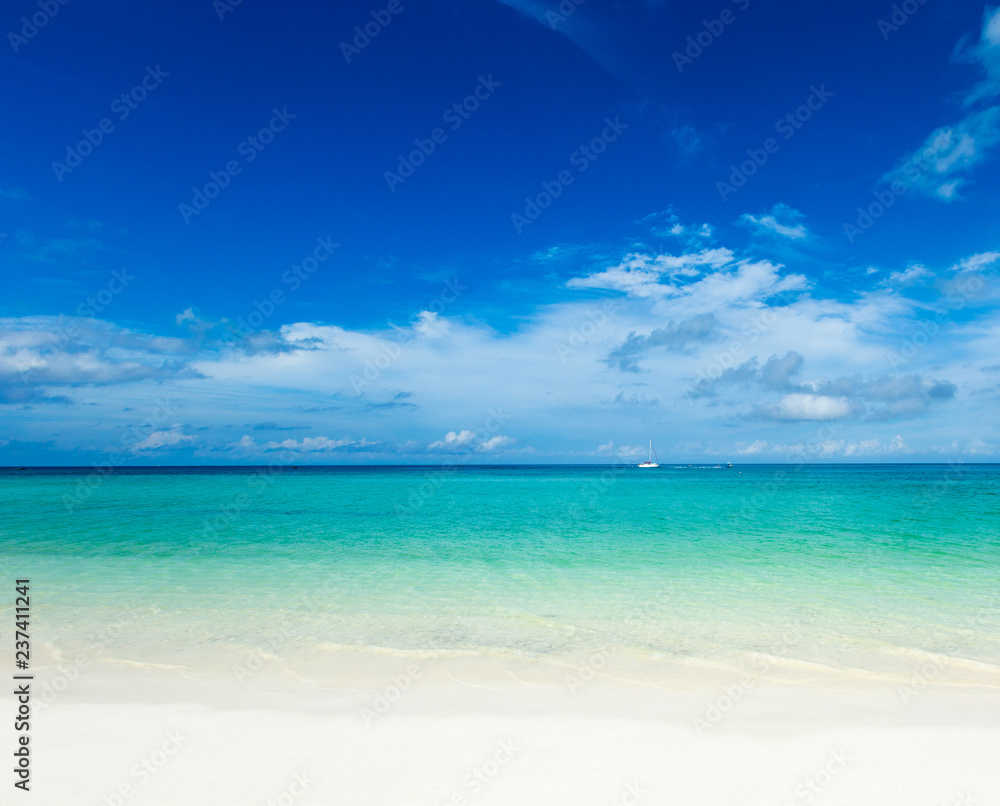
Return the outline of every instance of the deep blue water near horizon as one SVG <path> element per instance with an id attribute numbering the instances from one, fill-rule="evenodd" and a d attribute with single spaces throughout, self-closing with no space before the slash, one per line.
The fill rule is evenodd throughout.
<path id="1" fill-rule="evenodd" d="M 774 652 L 802 662 L 902 676 L 923 657 L 964 658 L 978 674 L 993 674 L 1000 658 L 1000 464 L 685 465 L 664 463 L 657 469 L 607 465 L 430 466 L 124 467 L 103 475 L 90 468 L 0 468 L 0 573 L 30 577 L 38 602 L 39 639 L 54 656 L 86 643 L 126 607 L 136 612 L 112 654 L 186 666 L 209 661 L 220 645 L 247 647 L 288 624 L 283 651 L 293 655 L 320 645 L 412 651 L 465 651 L 542 658 L 610 644 L 655 657 L 712 659 L 734 652 Z"/>

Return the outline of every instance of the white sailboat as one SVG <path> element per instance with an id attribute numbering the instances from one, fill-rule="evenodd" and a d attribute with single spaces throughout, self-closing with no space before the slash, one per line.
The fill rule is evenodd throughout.
<path id="1" fill-rule="evenodd" d="M 654 462 L 655 452 L 653 448 L 651 440 L 650 439 L 649 448 L 650 452 L 648 461 L 639 463 L 638 468 L 655 468 L 659 467 L 658 456 Z"/>

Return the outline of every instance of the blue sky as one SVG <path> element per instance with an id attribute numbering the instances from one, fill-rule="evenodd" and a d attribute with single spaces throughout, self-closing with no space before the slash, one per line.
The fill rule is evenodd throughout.
<path id="1" fill-rule="evenodd" d="M 999 459 L 1000 211 L 1000 12 L 978 3 L 794 4 L 747 0 L 696 3 L 506 0 L 265 5 L 254 0 L 137 5 L 18 2 L 6 9 L 0 195 L 0 464 L 176 464 L 634 461 L 651 438 L 666 461 L 987 461 Z"/>

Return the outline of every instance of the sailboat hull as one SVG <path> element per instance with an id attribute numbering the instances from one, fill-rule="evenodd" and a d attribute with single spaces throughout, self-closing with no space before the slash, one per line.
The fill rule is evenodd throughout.
<path id="1" fill-rule="evenodd" d="M 652 445 L 652 441 L 650 439 L 649 446 L 649 460 L 646 462 L 642 462 L 638 464 L 638 468 L 654 468 L 659 467 L 658 460 L 658 456 L 656 456 Z M 656 461 L 653 460 L 655 456 Z"/>

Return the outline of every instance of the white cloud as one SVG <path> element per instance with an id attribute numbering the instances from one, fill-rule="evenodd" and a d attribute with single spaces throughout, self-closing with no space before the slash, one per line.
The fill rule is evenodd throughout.
<path id="1" fill-rule="evenodd" d="M 51 392 L 89 385 L 127 384 L 145 380 L 161 381 L 179 378 L 197 378 L 200 374 L 188 365 L 193 345 L 183 340 L 152 336 L 93 319 L 77 317 L 34 316 L 19 318 L 0 318 L 0 402 L 31 402 L 46 399 Z"/>
<path id="2" fill-rule="evenodd" d="M 965 104 L 970 105 L 1000 95 L 1000 7 L 985 10 L 982 30 L 979 41 L 970 46 L 959 45 L 956 56 L 961 60 L 973 63 L 980 67 L 985 74 L 984 79 L 970 90 L 965 99 Z"/>
<path id="3" fill-rule="evenodd" d="M 227 446 L 231 449 L 250 454 L 256 454 L 281 450 L 299 453 L 320 453 L 347 450 L 358 450 L 375 446 L 381 444 L 376 441 L 369 441 L 363 438 L 358 440 L 349 437 L 334 439 L 326 436 L 306 437 L 301 440 L 288 439 L 280 441 L 268 441 L 260 446 L 250 435 L 244 435 L 240 440 Z"/>
<path id="4" fill-rule="evenodd" d="M 932 271 L 923 266 L 917 265 L 913 265 L 902 271 L 893 271 L 888 278 L 880 281 L 879 285 L 887 287 L 903 287 L 915 284 L 925 278 L 935 277 Z"/>
<path id="5" fill-rule="evenodd" d="M 473 450 L 479 452 L 490 452 L 513 445 L 516 440 L 511 437 L 497 434 L 491 437 L 485 437 L 485 430 L 482 434 L 466 429 L 459 431 L 451 431 L 446 434 L 443 439 L 432 442 L 427 446 L 430 451 L 444 450 L 448 451 L 465 450 Z"/>
<path id="6" fill-rule="evenodd" d="M 742 455 L 756 455 L 768 452 L 768 442 L 761 440 L 756 440 L 748 446 L 737 449 L 737 454 Z"/>
<path id="7" fill-rule="evenodd" d="M 941 127 L 930 134 L 922 145 L 902 159 L 899 165 L 884 177 L 885 182 L 900 182 L 903 186 L 948 201 L 955 198 L 973 169 L 986 158 L 992 148 L 1000 142 L 1000 107 L 993 107 L 971 114 L 958 123 Z"/>
<path id="8" fill-rule="evenodd" d="M 197 441 L 178 430 L 176 447 L 208 459 L 224 448 L 266 458 L 272 451 L 349 452 L 355 461 L 426 461 L 448 453 L 511 458 L 532 444 L 543 462 L 574 456 L 645 456 L 647 434 L 660 446 L 683 440 L 704 445 L 684 458 L 736 455 L 737 446 L 753 455 L 774 449 L 772 430 L 782 429 L 781 443 L 804 444 L 821 423 L 870 429 L 888 421 L 925 454 L 931 445 L 981 436 L 987 444 L 998 441 L 982 425 L 994 421 L 997 375 L 979 370 L 997 363 L 1000 313 L 988 298 L 949 320 L 930 319 L 927 311 L 948 310 L 943 285 L 876 287 L 854 296 L 830 297 L 792 269 L 722 248 L 667 255 L 635 253 L 610 265 L 649 273 L 647 293 L 615 294 L 600 265 L 567 288 L 552 289 L 557 301 L 526 312 L 502 333 L 485 322 L 448 315 L 417 317 L 407 327 L 360 330 L 313 322 L 289 323 L 270 335 L 267 350 L 225 350 L 212 338 L 163 339 L 91 321 L 83 346 L 68 342 L 50 354 L 41 350 L 48 337 L 38 321 L 0 320 L 0 376 L 6 371 L 10 389 L 19 389 L 19 367 L 78 366 L 61 377 L 77 403 L 21 416 L 18 405 L 5 406 L 0 439 L 91 440 L 100 450 L 113 440 L 80 428 L 81 419 L 126 427 L 152 408 L 156 395 L 172 401 L 172 418 L 190 424 Z M 295 439 L 259 444 L 230 430 L 234 423 L 273 422 L 304 428 Z M 950 274 L 931 264 L 927 270 L 956 279 L 969 270 L 992 271 L 1000 257 L 985 251 L 956 262 Z M 844 456 L 876 456 L 892 442 L 868 443 L 875 433 L 867 432 L 843 443 Z M 156 369 L 166 360 L 198 371 L 186 375 L 173 368 L 129 378 L 114 367 L 129 362 Z M 689 393 L 698 377 L 722 375 L 728 369 L 745 371 L 698 397 Z M 299 435 L 329 433 L 330 422 L 379 442 L 343 437 Z M 908 340 L 920 346 L 899 366 L 889 363 Z M 624 376 L 613 356 L 637 361 L 639 371 Z M 489 424 L 490 410 L 515 418 L 513 426 Z M 350 382 L 371 369 L 359 395 Z M 620 405 L 658 400 L 657 406 Z M 611 418 L 607 401 L 619 401 Z M 390 410 L 384 403 L 406 400 Z"/>
<path id="9" fill-rule="evenodd" d="M 777 405 L 761 407 L 761 414 L 774 419 L 783 420 L 828 420 L 837 419 L 849 416 L 852 412 L 850 403 L 846 398 L 802 393 L 792 393 L 782 397 Z"/>
<path id="10" fill-rule="evenodd" d="M 741 216 L 739 222 L 750 227 L 757 235 L 776 235 L 793 240 L 799 240 L 806 239 L 809 235 L 807 228 L 798 221 L 803 217 L 801 212 L 784 204 L 780 203 L 773 206 L 768 214 L 756 216 L 748 213 Z"/>
<path id="11" fill-rule="evenodd" d="M 670 133 L 670 137 L 673 141 L 676 147 L 679 158 L 683 161 L 689 160 L 695 156 L 703 150 L 704 144 L 702 138 L 694 127 L 689 125 L 675 126 Z"/>
<path id="12" fill-rule="evenodd" d="M 912 450 L 900 435 L 896 435 L 884 444 L 878 437 L 855 441 L 843 439 L 827 439 L 818 437 L 808 442 L 785 444 L 757 440 L 750 444 L 739 446 L 735 452 L 737 456 L 757 456 L 788 460 L 795 458 L 803 458 L 817 460 L 836 458 L 852 459 L 885 457 L 910 454 Z"/>
<path id="13" fill-rule="evenodd" d="M 978 437 L 975 437 L 968 442 L 963 452 L 970 455 L 978 455 L 985 456 L 996 455 L 998 450 L 997 445 L 989 443 Z"/>
<path id="14" fill-rule="evenodd" d="M 889 182 L 900 182 L 906 187 L 946 201 L 956 200 L 973 169 L 984 160 L 1000 141 L 1000 106 L 990 106 L 971 113 L 957 123 L 940 127 L 928 136 L 923 145 L 907 156 L 883 178 Z M 967 107 L 973 107 L 1000 94 L 1000 8 L 986 9 L 979 41 L 971 45 L 961 41 L 956 50 L 957 59 L 975 64 L 986 76 L 966 93 L 962 103 Z"/>
<path id="15" fill-rule="evenodd" d="M 981 271 L 990 267 L 1000 261 L 1000 252 L 985 252 L 970 256 L 960 261 L 949 269 L 949 271 L 961 273 L 970 272 Z"/>
<path id="16" fill-rule="evenodd" d="M 443 440 L 436 441 L 427 446 L 429 449 L 452 448 L 460 447 L 472 443 L 475 439 L 475 433 L 470 430 L 462 430 L 460 431 L 451 431 L 446 434 Z"/>
<path id="17" fill-rule="evenodd" d="M 514 444 L 515 439 L 508 436 L 498 435 L 486 440 L 479 445 L 477 449 L 481 452 L 490 452 Z"/>
<path id="18" fill-rule="evenodd" d="M 653 255 L 635 253 L 627 255 L 620 263 L 605 270 L 582 278 L 572 278 L 566 287 L 578 289 L 586 288 L 622 291 L 634 297 L 660 296 L 678 292 L 677 286 L 660 282 L 664 278 L 694 277 L 701 274 L 705 268 L 717 270 L 732 263 L 734 254 L 728 249 L 718 248 L 675 256 L 667 254 Z"/>
<path id="19" fill-rule="evenodd" d="M 377 442 L 370 442 L 365 439 L 355 440 L 349 437 L 339 439 L 335 439 L 325 436 L 306 437 L 301 440 L 288 439 L 281 441 L 269 441 L 262 446 L 263 451 L 288 450 L 304 452 L 323 452 L 334 451 L 344 448 L 353 448 L 368 447 L 378 444 Z"/>
<path id="20" fill-rule="evenodd" d="M 170 429 L 152 432 L 144 439 L 132 446 L 132 452 L 154 451 L 161 449 L 175 447 L 194 440 L 193 436 L 184 434 L 181 424 L 174 424 Z"/>

